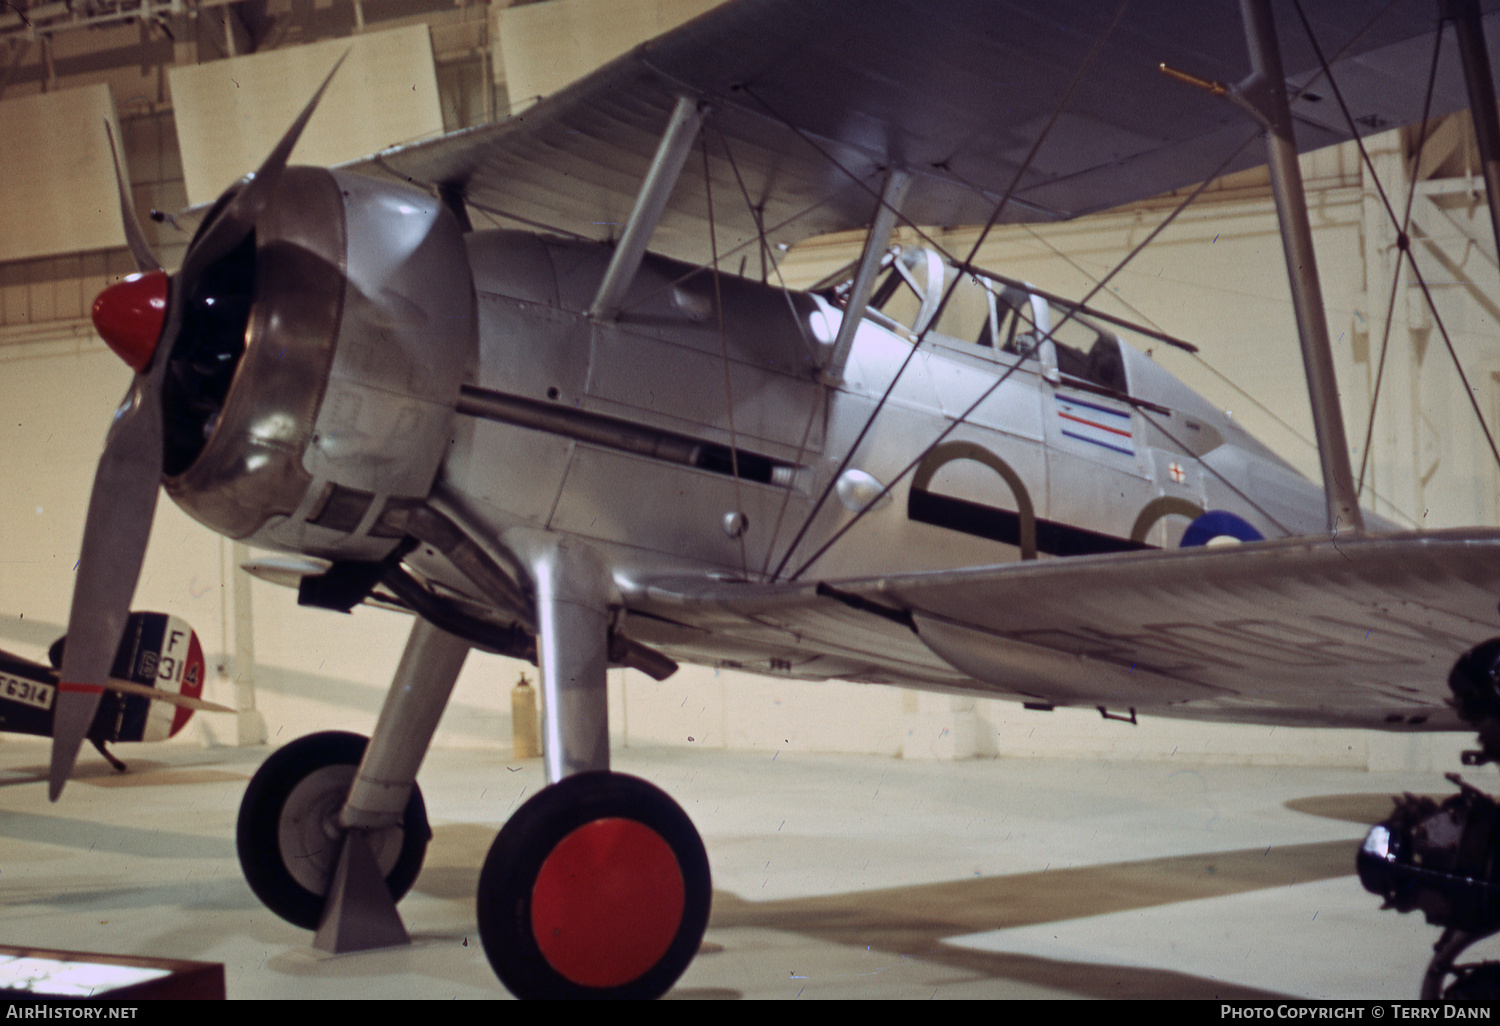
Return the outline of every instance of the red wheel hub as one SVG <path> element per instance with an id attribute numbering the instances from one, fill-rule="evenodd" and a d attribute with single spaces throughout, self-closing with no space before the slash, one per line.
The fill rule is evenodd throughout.
<path id="1" fill-rule="evenodd" d="M 98 333 L 116 354 L 137 372 L 144 371 L 151 361 L 159 341 L 166 316 L 169 277 L 163 270 L 131 275 L 106 289 L 96 298 L 92 308 L 92 319 Z"/>
<path id="2" fill-rule="evenodd" d="M 554 970 L 576 984 L 597 988 L 618 987 L 641 977 L 664 957 L 680 928 L 686 899 L 682 873 L 671 847 L 656 831 L 635 820 L 611 817 L 585 824 L 563 838 L 544 861 L 532 889 L 531 927 L 539 949 Z"/>

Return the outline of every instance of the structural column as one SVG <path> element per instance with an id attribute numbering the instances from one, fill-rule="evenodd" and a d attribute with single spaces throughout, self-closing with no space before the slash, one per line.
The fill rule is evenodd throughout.
<path id="1" fill-rule="evenodd" d="M 249 547 L 243 542 L 220 538 L 221 580 L 221 631 L 223 654 L 219 672 L 221 680 L 232 686 L 236 726 L 235 745 L 242 746 L 264 744 L 267 733 L 264 719 L 256 706 L 254 629 L 251 577 L 240 567 L 251 558 Z"/>

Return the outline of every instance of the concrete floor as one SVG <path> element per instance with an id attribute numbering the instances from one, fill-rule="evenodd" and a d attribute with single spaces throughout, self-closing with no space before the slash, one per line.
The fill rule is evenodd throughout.
<path id="1" fill-rule="evenodd" d="M 1383 817 L 1393 791 L 1452 792 L 1440 775 L 1127 762 L 1020 760 L 923 763 L 872 757 L 656 749 L 616 751 L 614 768 L 648 778 L 682 802 L 704 836 L 714 875 L 714 906 L 704 950 L 669 996 L 676 998 L 914 998 L 1208 997 L 1414 998 L 1437 931 L 1415 916 L 1384 912 L 1353 876 L 1353 855 L 1367 823 Z M 267 750 L 164 745 L 119 747 L 131 771 L 117 776 L 86 748 L 78 777 L 55 806 L 45 798 L 46 742 L 5 739 L 0 757 L 0 943 L 223 962 L 230 998 L 505 998 L 479 946 L 472 903 L 480 864 L 501 821 L 543 783 L 540 761 L 506 763 L 503 752 L 434 750 L 419 775 L 435 834 L 420 878 L 401 906 L 412 947 L 334 957 L 312 950 L 309 935 L 263 910 L 240 877 L 233 828 L 243 787 Z"/>

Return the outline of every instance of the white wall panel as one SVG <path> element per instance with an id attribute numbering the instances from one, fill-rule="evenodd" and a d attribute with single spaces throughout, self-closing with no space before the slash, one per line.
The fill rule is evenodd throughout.
<path id="1" fill-rule="evenodd" d="M 497 14 L 506 85 L 513 105 L 520 107 L 530 100 L 551 93 L 640 44 L 712 8 L 722 0 L 553 0 L 549 2 L 502 9 Z"/>
<path id="2" fill-rule="evenodd" d="M 5 163 L 0 178 L 0 262 L 125 246 L 114 171 L 104 124 L 109 122 L 116 139 L 121 138 L 109 87 L 98 85 L 87 88 L 47 93 L 0 102 L 0 137 Z"/>
<path id="3" fill-rule="evenodd" d="M 428 28 L 416 26 L 173 69 L 169 73 L 189 204 L 209 203 L 234 181 L 259 166 L 346 50 L 349 54 L 292 154 L 292 163 L 327 165 L 359 158 L 384 148 L 441 133 L 442 121 Z"/>

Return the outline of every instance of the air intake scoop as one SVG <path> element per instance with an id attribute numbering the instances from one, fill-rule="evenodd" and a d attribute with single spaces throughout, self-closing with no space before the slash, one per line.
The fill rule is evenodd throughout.
<path id="1" fill-rule="evenodd" d="M 169 276 L 160 270 L 132 275 L 104 290 L 96 299 L 92 308 L 92 320 L 98 333 L 116 354 L 135 371 L 142 372 L 149 366 L 158 344 L 166 317 Z"/>

